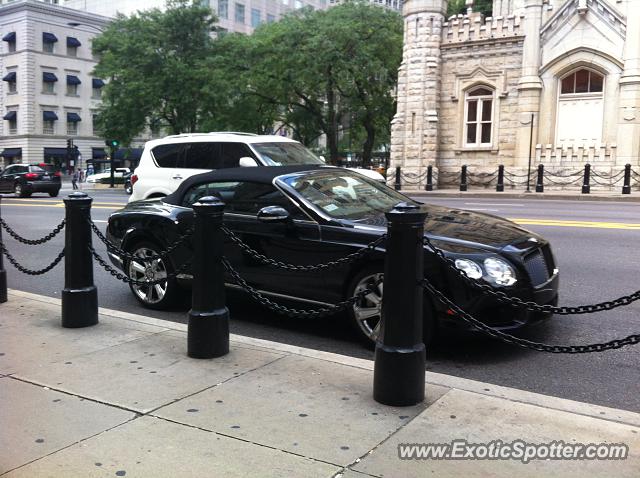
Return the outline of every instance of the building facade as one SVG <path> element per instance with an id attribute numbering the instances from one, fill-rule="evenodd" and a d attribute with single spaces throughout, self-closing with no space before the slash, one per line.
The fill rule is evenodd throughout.
<path id="1" fill-rule="evenodd" d="M 201 0 L 202 4 L 211 8 L 217 14 L 219 31 L 224 32 L 252 33 L 254 29 L 262 23 L 276 21 L 289 12 L 305 7 L 310 7 L 316 9 L 323 9 L 328 7 L 328 0 Z M 138 11 L 153 8 L 165 9 L 166 5 L 166 0 L 112 0 L 107 2 L 103 0 L 63 0 L 65 6 L 110 17 L 115 17 L 117 13 L 129 15 Z"/>
<path id="2" fill-rule="evenodd" d="M 640 0 L 494 0 L 492 18 L 473 12 L 473 2 L 468 0 L 468 14 L 446 18 L 447 0 L 406 0 L 403 9 L 405 25 L 403 59 L 399 72 L 397 112 L 392 123 L 391 166 L 399 166 L 413 178 L 424 177 L 428 166 L 432 166 L 442 185 L 464 165 L 477 174 L 494 172 L 501 163 L 514 174 L 528 170 L 530 158 L 533 168 L 542 163 L 547 170 L 561 174 L 583 168 L 586 163 L 607 175 L 618 173 L 628 162 L 637 168 L 640 163 Z"/>
<path id="3" fill-rule="evenodd" d="M 0 5 L 0 69 L 3 80 L 0 85 L 0 110 L 3 118 L 0 127 L 0 151 L 3 167 L 14 162 L 49 163 L 64 169 L 85 165 L 88 159 L 99 159 L 105 156 L 104 140 L 94 126 L 93 120 L 99 106 L 103 80 L 91 75 L 96 62 L 91 53 L 91 41 L 107 23 L 109 19 L 34 0 L 21 0 Z M 81 155 L 70 164 L 67 157 L 67 140 L 72 140 Z"/>

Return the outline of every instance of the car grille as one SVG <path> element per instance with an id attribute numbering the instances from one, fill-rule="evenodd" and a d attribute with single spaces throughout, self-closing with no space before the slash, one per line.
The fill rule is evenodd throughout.
<path id="1" fill-rule="evenodd" d="M 524 264 L 531 281 L 532 285 L 536 286 L 546 282 L 549 278 L 555 267 L 552 254 L 548 245 L 546 245 L 541 248 L 531 253 L 524 258 Z"/>

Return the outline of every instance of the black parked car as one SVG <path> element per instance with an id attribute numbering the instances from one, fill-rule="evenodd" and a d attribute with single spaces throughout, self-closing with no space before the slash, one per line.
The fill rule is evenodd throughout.
<path id="1" fill-rule="evenodd" d="M 171 244 L 193 224 L 192 205 L 202 196 L 217 195 L 226 203 L 224 223 L 249 246 L 270 258 L 284 262 L 305 265 L 333 261 L 361 248 L 386 232 L 385 212 L 401 201 L 416 202 L 386 186 L 348 170 L 336 168 L 299 166 L 285 167 L 223 169 L 190 177 L 172 194 L 164 198 L 133 202 L 110 216 L 107 237 L 122 248 L 140 257 L 156 255 Z M 549 243 L 541 237 L 501 218 L 484 214 L 424 204 L 428 211 L 425 234 L 470 277 L 480 279 L 513 296 L 543 304 L 557 304 L 558 275 Z M 368 287 L 376 288 L 350 310 L 352 323 L 362 338 L 371 341 L 377 336 L 383 288 L 377 283 L 383 272 L 384 250 L 380 248 L 354 263 L 314 272 L 292 272 L 263 265 L 229 242 L 224 245 L 225 255 L 249 284 L 269 295 L 302 301 L 309 306 L 335 304 Z M 544 316 L 505 306 L 471 289 L 456 272 L 447 269 L 430 249 L 425 248 L 425 273 L 434 284 L 464 309 L 493 327 L 504 330 L 517 329 Z M 168 259 L 149 262 L 126 261 L 113 253 L 110 259 L 131 277 L 138 280 L 162 278 L 190 259 L 192 253 L 189 245 L 177 248 Z M 188 273 L 169 279 L 165 283 L 153 286 L 130 286 L 136 298 L 149 308 L 164 308 L 179 294 L 191 277 Z M 425 323 L 426 333 L 434 333 L 434 327 L 466 328 L 463 322 L 433 298 L 425 296 L 425 307 L 436 314 L 436 323 Z"/>
<path id="2" fill-rule="evenodd" d="M 52 197 L 58 196 L 61 186 L 61 178 L 59 172 L 48 171 L 38 165 L 18 164 L 14 164 L 9 166 L 0 173 L 0 192 L 9 193 L 13 192 L 17 197 L 29 197 L 32 193 L 41 192 L 47 193 Z"/>

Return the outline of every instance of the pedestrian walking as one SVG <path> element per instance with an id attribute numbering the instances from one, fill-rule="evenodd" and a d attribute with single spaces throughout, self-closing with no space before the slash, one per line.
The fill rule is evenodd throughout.
<path id="1" fill-rule="evenodd" d="M 79 177 L 79 173 L 77 169 L 74 169 L 72 177 L 72 186 L 74 190 L 77 190 L 78 188 L 77 181 L 78 183 Z"/>

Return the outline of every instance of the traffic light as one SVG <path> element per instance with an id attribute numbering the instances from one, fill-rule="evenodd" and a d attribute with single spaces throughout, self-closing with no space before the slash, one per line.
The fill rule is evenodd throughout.
<path id="1" fill-rule="evenodd" d="M 105 143 L 108 147 L 115 149 L 117 149 L 119 146 L 119 141 L 115 139 L 109 139 L 111 140 L 106 140 Z"/>
<path id="2" fill-rule="evenodd" d="M 72 139 L 67 139 L 67 150 L 69 150 L 73 149 L 74 146 L 73 141 Z"/>

